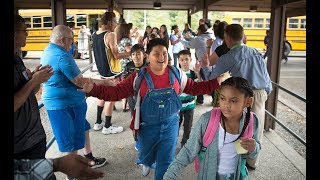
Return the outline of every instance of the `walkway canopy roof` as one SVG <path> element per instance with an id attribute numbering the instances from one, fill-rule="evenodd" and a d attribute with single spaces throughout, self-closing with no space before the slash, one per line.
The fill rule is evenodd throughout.
<path id="1" fill-rule="evenodd" d="M 166 9 L 185 10 L 189 9 L 191 13 L 194 13 L 200 11 L 206 7 L 207 7 L 209 11 L 242 11 L 246 12 L 250 10 L 250 6 L 257 7 L 257 12 L 271 12 L 271 0 L 113 0 L 114 8 L 120 12 L 124 9 L 153 9 L 154 2 L 161 2 L 161 9 Z M 66 9 L 96 9 L 107 8 L 111 0 L 64 0 L 66 3 Z M 297 16 L 306 14 L 306 0 L 279 0 L 279 5 L 286 4 L 287 16 Z M 41 9 L 50 9 L 51 0 L 14 0 L 16 9 L 32 9 L 36 8 Z"/>

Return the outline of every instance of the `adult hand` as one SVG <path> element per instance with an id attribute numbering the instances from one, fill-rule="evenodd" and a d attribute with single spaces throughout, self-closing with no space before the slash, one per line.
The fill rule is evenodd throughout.
<path id="1" fill-rule="evenodd" d="M 104 177 L 104 173 L 101 171 L 96 170 L 91 168 L 90 164 L 90 160 L 79 155 L 75 154 L 69 154 L 67 155 L 59 158 L 53 159 L 53 163 L 54 171 L 59 171 L 66 174 L 66 175 L 74 177 L 80 179 L 95 179 Z"/>
<path id="2" fill-rule="evenodd" d="M 53 75 L 53 71 L 52 67 L 48 65 L 41 67 L 41 64 L 39 67 L 38 65 L 32 73 L 32 80 L 33 80 L 39 84 L 45 82 Z"/>
<path id="3" fill-rule="evenodd" d="M 247 138 L 249 139 L 241 139 L 241 142 L 240 143 L 242 147 L 250 152 L 253 152 L 255 149 L 256 143 L 255 139 L 251 138 Z"/>

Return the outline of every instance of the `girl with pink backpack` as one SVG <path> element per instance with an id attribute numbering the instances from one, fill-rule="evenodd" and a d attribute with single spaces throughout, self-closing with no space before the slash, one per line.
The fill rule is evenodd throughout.
<path id="1" fill-rule="evenodd" d="M 261 147 L 258 137 L 258 119 L 256 115 L 250 111 L 253 100 L 253 90 L 251 89 L 247 80 L 240 77 L 232 77 L 221 83 L 220 94 L 220 108 L 214 108 L 210 111 L 203 114 L 197 122 L 191 132 L 190 137 L 173 161 L 170 165 L 164 176 L 164 180 L 172 179 L 176 179 L 186 166 L 194 161 L 195 169 L 198 174 L 197 179 L 202 180 L 241 180 L 248 179 L 248 171 L 246 167 L 246 157 L 254 158 L 260 151 Z"/>

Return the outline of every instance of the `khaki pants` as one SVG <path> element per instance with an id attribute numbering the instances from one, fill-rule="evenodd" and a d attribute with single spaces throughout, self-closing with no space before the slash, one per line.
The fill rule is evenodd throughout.
<path id="1" fill-rule="evenodd" d="M 257 116 L 259 120 L 258 139 L 260 142 L 260 144 L 263 136 L 263 133 L 265 121 L 265 103 L 267 99 L 267 94 L 265 90 L 264 89 L 262 90 L 253 90 L 254 94 L 254 102 L 252 108 L 252 112 L 254 112 Z M 256 158 L 253 159 L 248 157 L 247 160 L 247 162 L 250 166 L 255 167 L 259 157 L 259 153 Z"/>

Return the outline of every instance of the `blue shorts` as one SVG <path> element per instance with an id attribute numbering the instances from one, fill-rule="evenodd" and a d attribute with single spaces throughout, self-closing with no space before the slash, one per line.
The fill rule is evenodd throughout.
<path id="1" fill-rule="evenodd" d="M 85 131 L 90 130 L 90 125 L 86 118 L 87 105 L 85 101 L 80 104 L 72 107 L 68 107 L 64 109 L 56 110 L 47 110 L 52 129 L 59 148 L 59 152 L 73 152 L 80 149 L 84 148 L 85 142 Z"/>

